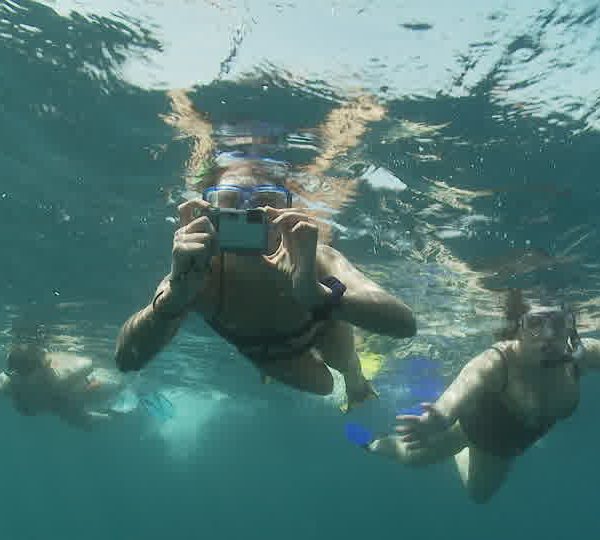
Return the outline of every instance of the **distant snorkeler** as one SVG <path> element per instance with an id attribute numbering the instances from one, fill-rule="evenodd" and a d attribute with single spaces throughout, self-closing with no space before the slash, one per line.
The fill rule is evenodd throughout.
<path id="1" fill-rule="evenodd" d="M 303 207 L 308 202 L 316 204 L 321 196 L 326 207 L 339 209 L 350 200 L 352 190 L 340 179 L 327 182 L 321 175 L 335 157 L 357 143 L 368 122 L 380 118 L 381 108 L 368 99 L 360 100 L 331 113 L 320 131 L 326 141 L 324 154 L 302 172 L 321 179 L 313 192 L 303 188 L 300 177 L 292 175 L 290 164 L 259 153 L 261 147 L 252 136 L 246 149 L 242 149 L 238 136 L 235 151 L 217 152 L 212 136 L 212 127 L 193 107 L 188 97 L 180 92 L 172 92 L 171 96 L 174 112 L 166 120 L 194 142 L 187 185 L 202 195 L 179 206 L 180 224 L 173 241 L 171 270 L 158 286 L 151 302 L 124 324 L 117 343 L 116 364 L 123 371 L 140 370 L 170 342 L 187 316 L 195 311 L 224 339 L 235 346 L 258 370 L 265 382 L 273 379 L 296 389 L 320 395 L 331 394 L 334 383 L 329 367 L 339 371 L 345 378 L 348 408 L 377 394 L 363 374 L 354 341 L 354 326 L 376 333 L 404 339 L 415 334 L 416 321 L 410 308 L 364 275 L 339 252 L 324 243 L 329 231 L 304 208 L 293 206 L 300 196 Z M 236 248 L 225 243 L 238 241 Z"/>
<path id="2" fill-rule="evenodd" d="M 0 373 L 0 393 L 9 397 L 18 413 L 28 416 L 47 414 L 53 414 L 74 427 L 88 429 L 115 416 L 113 412 L 102 406 L 123 388 L 122 376 L 117 372 L 95 367 L 90 358 L 70 353 L 60 353 L 48 352 L 41 345 L 33 343 L 19 343 L 12 346 L 7 357 L 5 370 Z"/>
<path id="3" fill-rule="evenodd" d="M 462 482 L 473 501 L 486 503 L 503 484 L 514 460 L 551 430 L 559 421 L 572 415 L 578 406 L 580 390 L 580 376 L 590 370 L 600 368 L 600 340 L 579 338 L 574 313 L 563 305 L 527 306 L 519 291 L 511 291 L 507 305 L 508 326 L 503 333 L 503 339 L 468 362 L 446 391 L 433 403 L 423 403 L 425 410 L 421 415 L 398 415 L 397 434 L 378 439 L 364 446 L 368 451 L 392 458 L 408 466 L 425 466 L 454 457 Z"/>
<path id="4" fill-rule="evenodd" d="M 49 414 L 54 415 L 73 427 L 86 431 L 139 409 L 151 416 L 165 418 L 165 413 L 172 417 L 172 406 L 167 398 L 156 392 L 136 396 L 135 404 L 126 406 L 112 406 L 121 400 L 122 393 L 127 387 L 122 375 L 117 371 L 95 366 L 89 357 L 71 353 L 48 352 L 40 343 L 14 343 L 9 350 L 4 371 L 0 371 L 0 394 L 8 397 L 17 411 L 22 415 L 31 416 Z"/>

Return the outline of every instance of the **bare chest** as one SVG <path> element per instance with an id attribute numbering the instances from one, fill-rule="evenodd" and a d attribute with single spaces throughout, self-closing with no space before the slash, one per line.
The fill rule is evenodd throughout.
<path id="1" fill-rule="evenodd" d="M 231 272 L 227 274 L 223 279 L 222 275 L 212 280 L 202 304 L 202 314 L 209 318 L 218 317 L 219 321 L 227 327 L 243 335 L 253 335 L 286 331 L 297 327 L 300 322 L 306 318 L 306 310 L 299 305 L 292 296 L 288 286 L 269 272 L 249 275 L 245 275 Z"/>

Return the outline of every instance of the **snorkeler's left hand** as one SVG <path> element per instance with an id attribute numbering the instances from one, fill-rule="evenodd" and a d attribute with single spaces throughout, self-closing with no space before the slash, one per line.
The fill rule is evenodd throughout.
<path id="1" fill-rule="evenodd" d="M 434 404 L 430 403 L 421 403 L 424 411 L 421 415 L 400 415 L 395 418 L 399 423 L 395 430 L 400 435 L 400 439 L 409 450 L 427 446 L 428 442 L 447 431 L 452 424 L 449 420 L 438 411 Z"/>
<path id="2" fill-rule="evenodd" d="M 309 310 L 322 303 L 322 297 L 328 293 L 318 281 L 316 269 L 316 256 L 318 236 L 318 228 L 311 218 L 305 214 L 295 209 L 288 209 L 282 210 L 266 206 L 265 210 L 272 224 L 281 235 L 282 241 L 278 250 L 272 255 L 264 256 L 265 261 L 289 280 L 294 298 Z"/>

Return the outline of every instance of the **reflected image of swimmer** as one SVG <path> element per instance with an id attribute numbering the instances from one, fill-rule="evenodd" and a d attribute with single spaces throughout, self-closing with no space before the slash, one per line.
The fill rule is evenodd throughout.
<path id="1" fill-rule="evenodd" d="M 461 480 L 472 500 L 479 503 L 487 502 L 503 484 L 515 459 L 539 440 L 560 421 L 572 415 L 579 404 L 580 376 L 591 370 L 600 368 L 600 340 L 579 338 L 573 312 L 564 306 L 527 306 L 518 291 L 511 291 L 507 307 L 509 325 L 502 335 L 504 339 L 470 360 L 443 394 L 433 403 L 423 403 L 425 410 L 421 415 L 398 415 L 396 433 L 370 442 L 364 446 L 370 452 L 388 457 L 410 466 L 425 466 L 454 457 Z"/>

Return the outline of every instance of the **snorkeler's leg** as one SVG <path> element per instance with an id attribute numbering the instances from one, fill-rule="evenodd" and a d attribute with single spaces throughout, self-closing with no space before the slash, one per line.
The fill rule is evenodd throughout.
<path id="1" fill-rule="evenodd" d="M 471 446 L 465 448 L 455 456 L 455 462 L 462 482 L 472 500 L 477 503 L 487 503 L 503 484 L 506 478 L 511 465 L 513 461 L 488 454 Z"/>
<path id="2" fill-rule="evenodd" d="M 427 446 L 415 449 L 410 447 L 397 435 L 391 435 L 378 439 L 369 444 L 368 451 L 396 460 L 405 465 L 416 467 L 426 466 L 443 461 L 455 455 L 465 448 L 467 442 L 461 429 L 457 423 L 444 433 L 433 440 Z"/>
<path id="3" fill-rule="evenodd" d="M 273 361 L 265 365 L 258 362 L 254 362 L 261 371 L 263 376 L 267 378 L 271 378 L 299 390 L 320 395 L 329 395 L 333 390 L 334 383 L 332 374 L 320 358 L 317 357 L 313 351 L 309 350 L 300 356 L 292 359 L 284 358 Z"/>
<path id="4" fill-rule="evenodd" d="M 353 328 L 350 324 L 340 321 L 330 321 L 324 330 L 318 337 L 315 343 L 315 347 L 318 351 L 326 364 L 340 372 L 344 377 L 347 396 L 347 409 L 349 410 L 355 405 L 371 397 L 376 397 L 377 395 L 370 382 L 364 377 L 356 350 L 355 345 Z"/>
<path id="5" fill-rule="evenodd" d="M 317 264 L 319 279 L 329 275 L 334 275 L 346 285 L 347 289 L 338 307 L 333 310 L 332 316 L 337 320 L 342 320 L 374 333 L 400 338 L 412 337 L 416 332 L 416 321 L 412 310 L 399 299 L 387 292 L 357 269 L 338 251 L 328 246 L 319 245 L 317 252 Z"/>

